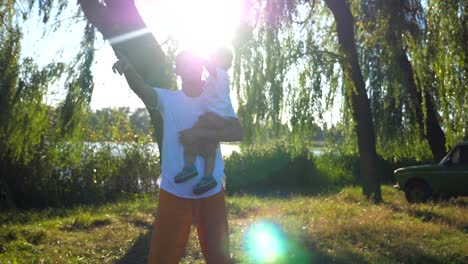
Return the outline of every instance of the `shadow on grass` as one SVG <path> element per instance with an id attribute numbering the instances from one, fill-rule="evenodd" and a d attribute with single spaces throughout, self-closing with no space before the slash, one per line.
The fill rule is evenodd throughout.
<path id="1" fill-rule="evenodd" d="M 350 251 L 340 252 L 340 256 L 337 257 L 325 254 L 313 249 L 306 250 L 304 247 L 300 250 L 298 246 L 296 251 L 287 252 L 290 253 L 282 260 L 277 263 L 293 263 L 297 264 L 320 263 L 339 263 L 337 264 L 346 263 L 367 263 L 363 257 Z M 149 232 L 138 237 L 133 245 L 121 259 L 115 262 L 117 264 L 140 264 L 147 263 L 147 258 L 150 244 L 151 232 Z M 231 264 L 244 263 L 235 258 L 231 260 Z"/>
<path id="2" fill-rule="evenodd" d="M 115 262 L 117 264 L 142 264 L 147 263 L 147 257 L 148 255 L 151 236 L 151 231 L 148 231 L 148 232 L 138 237 L 133 245 L 121 259 Z"/>
<path id="3" fill-rule="evenodd" d="M 124 193 L 119 196 L 119 197 L 112 199 L 100 201 L 96 201 L 91 204 L 84 203 L 80 204 L 74 204 L 68 207 L 60 207 L 38 208 L 23 209 L 19 208 L 18 209 L 0 210 L 0 225 L 19 224 L 27 224 L 59 218 L 64 218 L 88 212 L 100 211 L 104 207 L 111 204 L 128 202 L 129 203 L 136 201 L 143 196 L 142 194 Z"/>
<path id="4" fill-rule="evenodd" d="M 468 226 L 465 221 L 458 222 L 456 219 L 453 219 L 448 216 L 445 216 L 439 213 L 432 211 L 429 209 L 419 208 L 415 207 L 411 207 L 403 208 L 390 202 L 384 202 L 383 204 L 388 208 L 395 212 L 400 213 L 404 213 L 412 217 L 419 219 L 423 222 L 429 222 L 445 224 L 462 232 L 468 233 Z M 458 206 L 460 205 L 455 205 Z"/>
<path id="5" fill-rule="evenodd" d="M 251 195 L 263 198 L 283 198 L 288 197 L 292 195 L 297 195 L 312 196 L 310 197 L 321 195 L 332 195 L 337 194 L 341 192 L 343 188 L 351 186 L 350 185 L 344 186 L 338 186 L 340 185 L 325 187 L 315 188 L 308 186 L 302 188 L 300 187 L 286 187 L 267 185 L 260 185 L 246 187 L 241 191 L 236 191 L 226 190 L 228 196 L 243 195 Z"/>
<path id="6" fill-rule="evenodd" d="M 325 253 L 313 255 L 309 263 L 324 263 L 337 264 L 360 263 L 402 263 L 445 263 L 446 261 L 435 257 L 426 255 L 424 252 L 417 250 L 413 250 L 412 255 L 407 257 L 397 256 L 398 252 L 393 252 L 388 256 L 381 255 L 376 257 L 377 259 L 370 260 L 363 255 L 357 253 L 351 249 L 344 248 L 334 252 L 333 254 L 327 254 Z"/>
<path id="7" fill-rule="evenodd" d="M 287 239 L 289 242 L 287 253 L 275 262 L 279 264 L 287 264 L 292 263 L 297 264 L 320 263 L 335 263 L 339 264 L 356 263 L 370 263 L 363 255 L 349 248 L 344 247 L 338 251 L 332 252 L 322 252 L 311 241 L 300 242 Z M 149 226 L 145 226 L 148 230 L 148 232 L 139 236 L 133 245 L 121 259 L 115 262 L 117 264 L 136 264 L 147 263 L 147 259 L 151 236 L 151 230 Z M 437 263 L 435 260 L 427 257 L 421 257 L 419 263 Z M 232 264 L 238 264 L 245 263 L 234 257 L 231 261 Z M 246 263 L 257 263 L 251 260 Z"/>
<path id="8" fill-rule="evenodd" d="M 377 263 L 384 262 L 389 263 L 393 262 L 414 263 L 443 263 L 447 261 L 442 258 L 428 255 L 423 251 L 416 248 L 409 249 L 412 252 L 394 252 L 391 248 L 386 252 L 374 252 L 378 253 L 372 257 L 372 260 L 365 256 L 366 252 L 362 251 L 358 251 L 354 248 L 348 245 L 344 245 L 337 250 L 333 251 L 321 251 L 315 244 L 315 242 L 307 241 L 301 243 L 293 242 L 288 251 L 285 257 L 276 263 L 287 263 L 304 264 L 313 263 L 336 264 L 359 263 Z M 147 263 L 151 234 L 151 229 L 147 233 L 138 237 L 133 245 L 122 258 L 114 263 L 121 264 L 138 264 Z M 381 241 L 374 237 L 370 237 L 369 240 L 375 240 L 375 243 L 380 243 Z M 231 263 L 244 263 L 236 259 L 232 259 Z"/>
<path id="9" fill-rule="evenodd" d="M 447 259 L 447 256 L 437 256 L 431 255 L 419 248 L 409 245 L 409 247 L 403 250 L 397 247 L 386 247 L 379 236 L 375 235 L 371 235 L 361 241 L 364 245 L 368 244 L 368 247 L 360 248 L 356 247 L 356 240 L 355 242 L 344 240 L 337 238 L 333 241 L 332 249 L 328 250 L 323 248 L 318 247 L 318 241 L 305 240 L 302 247 L 307 249 L 309 255 L 308 262 L 284 262 L 287 263 L 296 263 L 300 264 L 311 263 L 341 264 L 356 263 L 419 263 L 423 264 L 430 263 L 458 263 L 459 260 L 456 256 L 451 259 Z"/>
<path id="10" fill-rule="evenodd" d="M 468 207 L 468 196 L 463 196 L 465 197 L 452 198 L 451 204 L 453 204 L 455 206 L 465 208 L 463 207 Z"/>

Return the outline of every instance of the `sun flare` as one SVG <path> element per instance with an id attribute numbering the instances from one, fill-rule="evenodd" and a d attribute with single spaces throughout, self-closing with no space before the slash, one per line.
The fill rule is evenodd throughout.
<path id="1" fill-rule="evenodd" d="M 240 19 L 241 14 L 241 1 L 235 0 L 200 0 L 196 1 L 190 0 L 148 0 L 144 1 L 137 1 L 137 5 L 144 19 L 148 26 L 153 32 L 160 42 L 170 37 L 178 41 L 179 49 L 191 49 L 206 57 L 211 53 L 214 48 L 221 45 L 230 46 Z"/>

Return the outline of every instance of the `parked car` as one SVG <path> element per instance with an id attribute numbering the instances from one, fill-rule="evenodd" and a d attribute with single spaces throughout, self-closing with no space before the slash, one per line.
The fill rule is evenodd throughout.
<path id="1" fill-rule="evenodd" d="M 426 202 L 431 196 L 445 197 L 468 196 L 468 141 L 459 144 L 449 151 L 447 155 L 437 164 L 406 167 L 395 170 L 394 173 L 397 183 L 395 187 L 404 191 L 406 198 L 409 202 Z"/>

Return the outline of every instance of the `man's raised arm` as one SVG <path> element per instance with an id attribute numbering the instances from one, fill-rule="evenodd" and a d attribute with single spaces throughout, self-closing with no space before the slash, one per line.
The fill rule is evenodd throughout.
<path id="1" fill-rule="evenodd" d="M 147 84 L 145 82 L 126 59 L 127 58 L 123 57 L 114 64 L 112 68 L 114 72 L 118 72 L 120 75 L 124 74 L 128 83 L 130 87 L 144 103 L 146 107 L 152 110 L 156 109 L 158 106 L 158 97 L 156 91 Z"/>

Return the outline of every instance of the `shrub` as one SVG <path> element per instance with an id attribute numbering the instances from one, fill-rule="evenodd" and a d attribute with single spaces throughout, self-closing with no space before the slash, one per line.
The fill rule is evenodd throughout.
<path id="1" fill-rule="evenodd" d="M 327 171 L 321 171 L 317 165 L 317 161 L 320 157 L 313 156 L 308 146 L 304 146 L 301 151 L 291 151 L 287 143 L 283 141 L 279 141 L 263 146 L 256 146 L 243 149 L 241 154 L 235 152 L 226 160 L 227 192 L 253 192 L 258 193 L 269 192 L 283 193 L 294 192 L 308 192 L 320 190 L 334 184 L 342 184 L 349 183 L 349 176 L 344 173 L 338 174 L 332 178 Z"/>
<path id="2" fill-rule="evenodd" d="M 36 154 L 35 158 L 27 164 L 19 164 L 3 160 L 9 174 L 4 182 L 0 182 L 0 209 L 11 207 L 27 208 L 60 207 L 80 203 L 101 203 L 118 198 L 125 192 L 157 192 L 156 181 L 160 171 L 159 159 L 153 148 L 148 144 L 103 144 L 99 145 L 74 143 L 75 144 L 66 144 L 44 145 Z"/>
<path id="3" fill-rule="evenodd" d="M 305 144 L 299 151 L 285 141 L 275 141 L 266 145 L 243 148 L 241 153 L 234 153 L 225 160 L 225 172 L 227 176 L 227 192 L 232 193 L 240 193 L 244 192 L 261 194 L 266 192 L 270 193 L 280 193 L 299 192 L 303 193 L 314 192 L 349 185 L 359 184 L 360 180 L 359 156 L 338 151 L 329 151 L 319 155 L 313 155 L 310 147 Z M 393 171 L 400 167 L 418 164 L 419 162 L 411 159 L 396 161 L 379 158 L 380 178 L 382 183 L 395 183 Z"/>

